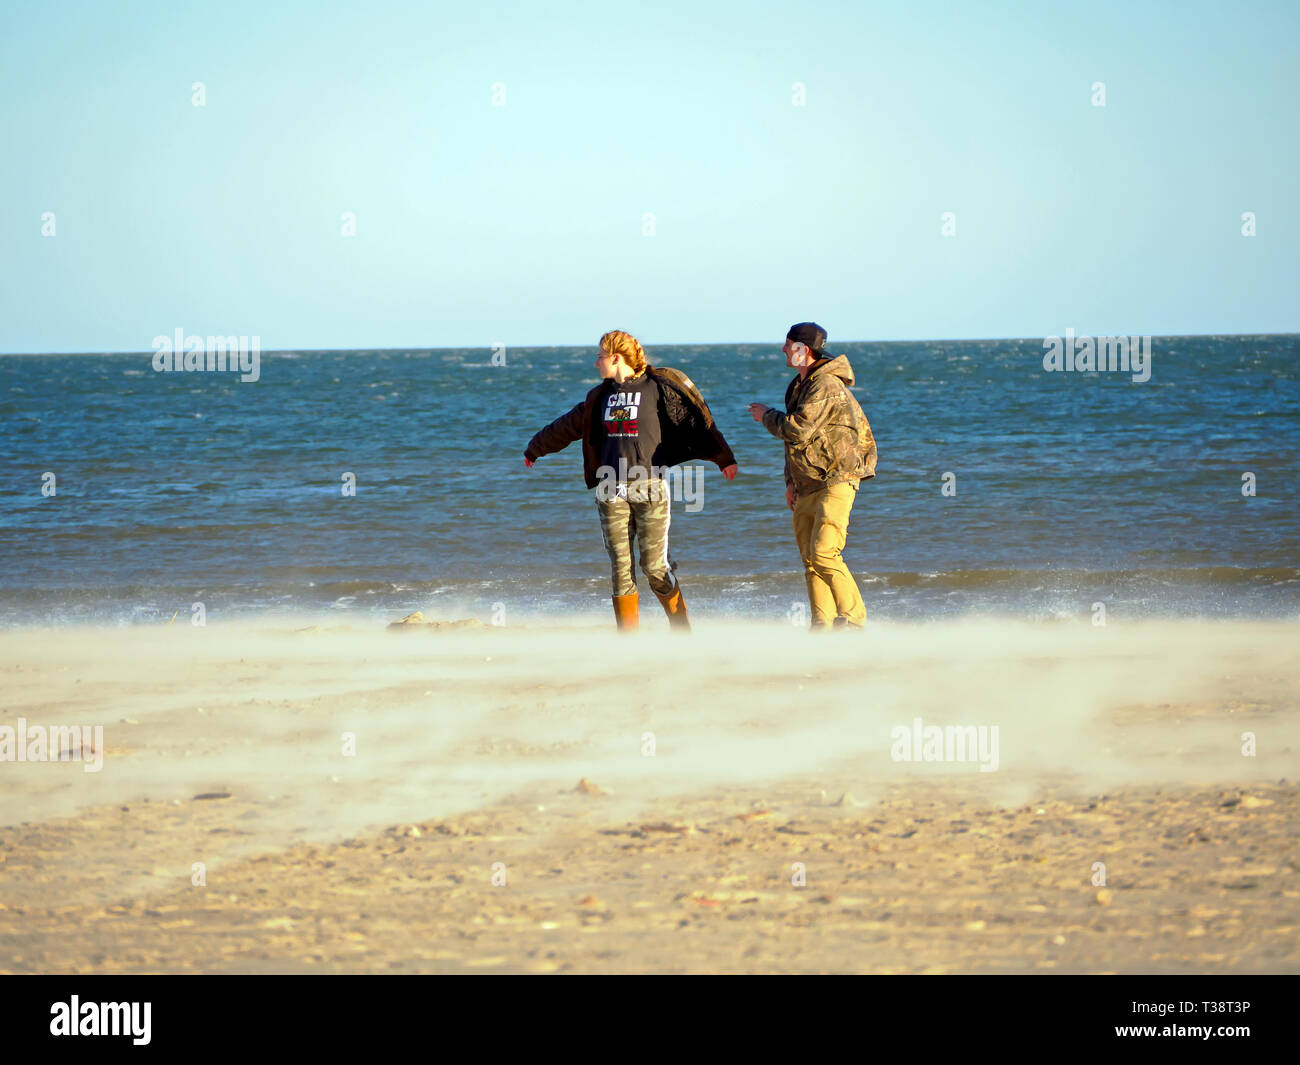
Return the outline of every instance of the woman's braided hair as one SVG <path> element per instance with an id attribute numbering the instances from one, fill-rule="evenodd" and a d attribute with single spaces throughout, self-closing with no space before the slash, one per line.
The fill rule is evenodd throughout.
<path id="1" fill-rule="evenodd" d="M 616 330 L 605 333 L 600 340 L 600 347 L 612 356 L 621 357 L 634 373 L 639 375 L 645 369 L 647 362 L 643 348 L 639 341 L 627 332 Z"/>

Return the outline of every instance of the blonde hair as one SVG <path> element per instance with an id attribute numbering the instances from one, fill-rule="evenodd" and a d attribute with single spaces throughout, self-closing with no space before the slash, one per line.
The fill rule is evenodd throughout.
<path id="1" fill-rule="evenodd" d="M 621 357 L 634 373 L 639 375 L 645 369 L 647 362 L 643 348 L 639 341 L 627 332 L 616 330 L 605 333 L 600 339 L 599 347 L 612 356 Z"/>

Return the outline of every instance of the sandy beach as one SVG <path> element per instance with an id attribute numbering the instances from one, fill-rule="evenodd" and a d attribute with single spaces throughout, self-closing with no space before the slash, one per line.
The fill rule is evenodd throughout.
<path id="1" fill-rule="evenodd" d="M 872 626 L 867 636 L 818 639 L 788 625 L 697 624 L 693 637 L 672 639 L 655 617 L 634 637 L 619 637 L 594 616 L 590 625 L 389 629 L 361 624 L 309 627 L 282 620 L 224 625 L 11 630 L 0 634 L 4 727 L 103 726 L 98 770 L 88 761 L 0 761 L 0 971 L 24 973 L 215 972 L 954 972 L 1211 973 L 1300 971 L 1300 827 L 1296 821 L 1300 624 L 1260 622 L 1020 623 L 994 620 Z M 936 726 L 982 737 L 956 760 L 926 760 L 911 739 Z"/>

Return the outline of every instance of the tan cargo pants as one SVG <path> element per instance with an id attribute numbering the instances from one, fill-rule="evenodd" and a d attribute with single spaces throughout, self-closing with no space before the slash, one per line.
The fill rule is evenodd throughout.
<path id="1" fill-rule="evenodd" d="M 803 565 L 812 614 L 812 628 L 824 628 L 835 623 L 861 626 L 865 624 L 866 611 L 857 583 L 840 555 L 846 541 L 851 509 L 858 490 L 852 483 L 843 482 L 809 494 L 802 494 L 796 499 L 793 516 L 794 531 Z"/>

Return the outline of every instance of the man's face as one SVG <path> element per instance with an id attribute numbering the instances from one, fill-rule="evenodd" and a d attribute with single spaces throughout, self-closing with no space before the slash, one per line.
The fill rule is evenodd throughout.
<path id="1" fill-rule="evenodd" d="M 803 363 L 803 358 L 807 351 L 807 347 L 803 343 L 787 339 L 782 350 L 785 356 L 788 367 L 798 369 Z"/>

